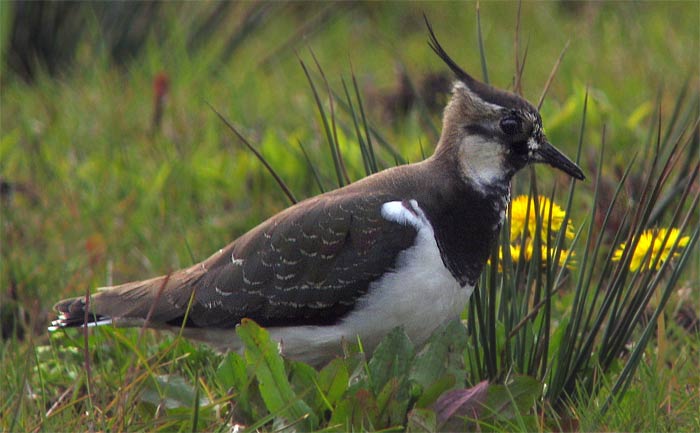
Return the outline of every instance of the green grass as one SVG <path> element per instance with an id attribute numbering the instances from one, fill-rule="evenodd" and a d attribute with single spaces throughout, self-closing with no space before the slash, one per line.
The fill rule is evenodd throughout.
<path id="1" fill-rule="evenodd" d="M 370 124 L 408 161 L 418 161 L 436 142 L 428 124 L 439 125 L 439 113 L 387 117 L 380 101 L 396 88 L 396 67 L 405 68 L 415 83 L 425 74 L 445 69 L 428 47 L 421 14 L 425 10 L 446 49 L 472 74 L 481 77 L 474 3 L 367 4 L 326 6 L 319 4 L 236 4 L 220 27 L 195 50 L 188 50 L 188 40 L 214 6 L 189 3 L 162 7 L 157 28 L 136 58 L 122 67 L 112 65 L 96 25 L 89 22 L 72 67 L 54 78 L 44 73 L 30 86 L 3 70 L 0 110 L 0 176 L 19 186 L 11 198 L 3 197 L 0 277 L 3 323 L 14 323 L 16 331 L 1 342 L 0 415 L 3 431 L 138 430 L 225 430 L 228 421 L 272 431 L 296 421 L 300 428 L 376 428 L 431 425 L 429 412 L 414 411 L 404 420 L 406 409 L 430 407 L 425 389 L 450 389 L 449 379 L 474 384 L 461 359 L 452 359 L 443 373 L 404 344 L 399 334 L 392 344 L 404 351 L 407 364 L 396 363 L 391 374 L 355 358 L 335 363 L 318 374 L 295 362 L 284 365 L 291 378 L 276 397 L 260 389 L 261 374 L 254 354 L 225 357 L 168 335 L 136 330 L 98 329 L 88 335 L 89 373 L 86 369 L 83 334 L 76 330 L 48 335 L 45 331 L 54 301 L 100 286 L 163 274 L 201 260 L 260 221 L 287 206 L 288 200 L 259 162 L 233 137 L 207 103 L 225 115 L 250 139 L 300 199 L 320 192 L 298 145 L 301 141 L 327 189 L 338 182 L 317 107 L 296 54 L 308 65 L 324 105 L 328 99 L 308 49 L 312 49 L 332 87 L 344 101 L 341 76 L 350 89 L 354 70 Z M 698 118 L 698 3 L 593 3 L 575 11 L 560 3 L 523 3 L 519 55 L 528 47 L 523 83 L 524 95 L 536 102 L 553 66 L 566 43 L 570 44 L 541 110 L 549 139 L 569 155 L 575 155 L 586 88 L 589 96 L 581 160 L 590 180 L 595 176 L 604 125 L 607 151 L 600 173 L 613 191 L 632 155 L 653 137 L 660 106 L 663 132 L 671 119 Z M 674 308 L 681 303 L 699 305 L 700 255 L 694 250 L 668 304 L 662 330 L 655 333 L 624 397 L 602 416 L 600 411 L 617 378 L 613 373 L 587 402 L 573 402 L 557 413 L 546 407 L 489 421 L 498 430 L 551 430 L 557 425 L 589 431 L 610 430 L 700 431 L 698 405 L 700 340 L 673 322 Z M 517 3 L 481 3 L 481 27 L 490 83 L 503 87 L 512 86 Z M 366 173 L 351 118 L 339 116 L 339 144 L 352 181 Z M 151 134 L 152 79 L 160 70 L 169 74 L 171 88 L 160 133 Z M 593 181 L 581 185 L 570 216 L 580 226 L 592 208 Z M 547 168 L 537 168 L 540 192 L 547 195 L 558 184 L 555 201 L 565 204 L 564 183 Z M 574 299 L 569 292 L 554 301 L 552 315 L 564 314 Z M 622 201 L 631 200 L 644 177 L 631 179 L 622 189 Z M 379 168 L 394 165 L 394 157 L 375 142 Z M 250 28 L 237 25 L 251 10 L 263 18 Z M 264 354 L 272 378 L 279 373 L 279 359 Z M 305 405 L 313 409 L 314 420 L 296 420 Z M 527 193 L 527 174 L 517 177 L 515 190 Z M 673 108 L 683 94 L 688 101 L 677 116 Z M 697 147 L 697 129 L 688 142 Z M 367 410 L 368 401 L 383 410 Z M 395 395 L 398 406 L 387 403 Z M 386 379 L 370 382 L 378 374 Z"/>

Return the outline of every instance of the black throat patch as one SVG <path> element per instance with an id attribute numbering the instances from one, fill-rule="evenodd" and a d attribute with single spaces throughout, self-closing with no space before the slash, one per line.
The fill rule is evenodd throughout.
<path id="1" fill-rule="evenodd" d="M 452 191 L 441 193 L 428 203 L 424 204 L 425 212 L 433 227 L 437 244 L 444 264 L 461 285 L 475 285 L 489 256 L 492 246 L 498 235 L 509 200 L 509 186 L 497 187 L 484 194 L 476 191 L 467 185 L 461 185 Z M 447 201 L 451 206 L 439 205 Z"/>

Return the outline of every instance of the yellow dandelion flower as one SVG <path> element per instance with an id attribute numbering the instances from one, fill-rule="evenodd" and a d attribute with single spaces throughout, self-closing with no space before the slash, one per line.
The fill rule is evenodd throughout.
<path id="1" fill-rule="evenodd" d="M 671 250 L 677 239 L 679 248 L 684 248 L 689 243 L 689 236 L 684 236 L 679 239 L 680 231 L 676 228 L 668 229 L 663 228 L 654 230 L 647 230 L 642 233 L 633 252 L 629 268 L 633 272 L 639 269 L 643 266 L 648 270 L 651 268 L 657 257 L 661 256 L 656 267 L 657 270 L 669 257 Z M 621 243 L 614 253 L 612 261 L 620 261 L 626 248 L 626 243 Z M 674 252 L 673 257 L 677 256 L 679 252 Z M 668 240 L 663 243 L 668 233 Z M 650 253 L 650 257 L 646 256 Z"/>
<path id="2" fill-rule="evenodd" d="M 531 242 L 527 242 L 523 251 L 520 245 L 521 244 L 511 245 L 510 246 L 511 257 L 514 263 L 520 262 L 521 260 L 525 262 L 529 261 L 532 255 L 533 248 Z"/>
<path id="3" fill-rule="evenodd" d="M 517 263 L 521 261 L 528 262 L 533 258 L 534 254 L 533 242 L 527 242 L 522 249 L 520 244 L 510 245 L 510 252 L 513 263 Z M 562 249 L 559 256 L 558 265 L 563 267 L 566 262 L 567 268 L 573 269 L 575 262 L 573 259 L 575 255 L 574 251 Z M 546 246 L 541 247 L 540 259 L 543 264 L 544 265 L 550 257 L 554 257 L 555 253 L 555 249 L 550 247 L 548 255 Z M 502 262 L 503 259 L 503 253 L 502 249 L 499 253 L 499 257 Z"/>
<path id="4" fill-rule="evenodd" d="M 563 266 L 566 264 L 567 269 L 573 269 L 575 264 L 575 260 L 574 259 L 575 255 L 574 251 L 562 249 L 559 254 L 558 266 Z M 554 248 L 550 248 L 547 256 L 547 248 L 543 246 L 541 252 L 541 257 L 544 263 L 550 257 L 554 258 L 556 252 Z"/>
<path id="5" fill-rule="evenodd" d="M 526 262 L 529 261 L 529 255 L 526 248 L 525 256 L 521 258 L 521 249 L 519 245 L 509 245 L 511 259 L 513 263 L 518 263 L 521 259 Z M 500 246 L 498 253 L 498 272 L 503 271 L 502 264 L 504 260 L 504 248 Z M 490 267 L 492 265 L 490 257 L 487 261 L 487 263 Z M 529 249 L 531 253 L 532 248 L 530 245 Z"/>
<path id="6" fill-rule="evenodd" d="M 536 212 L 534 200 L 526 195 L 520 195 L 511 201 L 511 230 L 510 237 L 512 242 L 519 239 L 526 230 L 528 236 L 532 236 L 536 229 Z M 565 218 L 565 211 L 557 204 L 551 201 L 546 197 L 542 196 L 538 196 L 538 201 L 537 208 L 541 217 L 542 225 L 542 237 L 546 239 L 548 227 L 551 227 L 551 232 L 556 233 L 561 227 Z M 574 228 L 569 219 L 566 229 L 566 237 L 570 239 L 574 238 Z M 546 219 L 552 217 L 549 221 Z M 529 203 L 529 212 L 528 209 L 528 201 Z"/>

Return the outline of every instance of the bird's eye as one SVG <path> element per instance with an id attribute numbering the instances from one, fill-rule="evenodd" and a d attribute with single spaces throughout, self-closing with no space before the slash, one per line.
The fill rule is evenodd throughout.
<path id="1" fill-rule="evenodd" d="M 500 127 L 505 134 L 510 135 L 516 135 L 522 133 L 522 124 L 521 120 L 517 117 L 513 116 L 509 116 L 504 118 L 500 122 Z"/>

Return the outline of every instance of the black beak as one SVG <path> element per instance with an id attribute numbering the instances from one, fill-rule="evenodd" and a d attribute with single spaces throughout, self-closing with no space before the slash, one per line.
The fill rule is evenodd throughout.
<path id="1" fill-rule="evenodd" d="M 585 176 L 580 167 L 573 162 L 544 138 L 536 145 L 531 147 L 532 162 L 539 162 L 548 164 L 566 173 L 576 179 L 580 180 L 584 180 Z"/>

